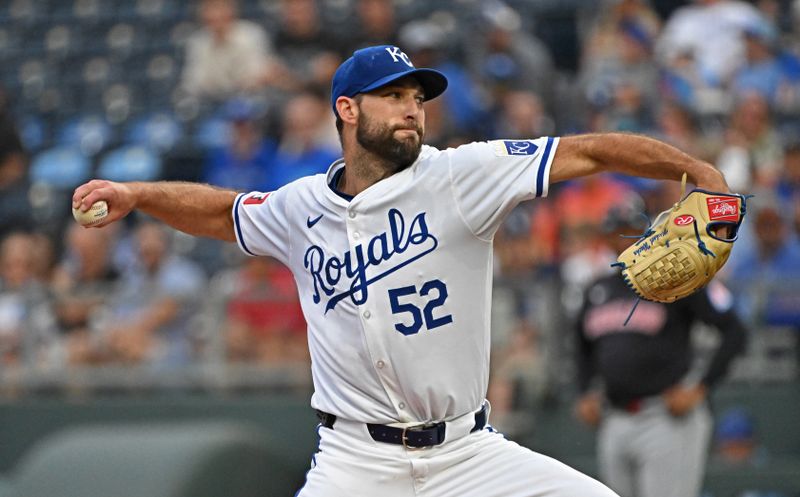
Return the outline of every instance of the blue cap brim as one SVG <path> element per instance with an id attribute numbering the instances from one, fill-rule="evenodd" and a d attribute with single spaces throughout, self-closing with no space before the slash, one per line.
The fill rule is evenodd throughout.
<path id="1" fill-rule="evenodd" d="M 368 92 L 387 85 L 404 77 L 411 76 L 417 79 L 422 87 L 424 92 L 426 101 L 437 97 L 445 91 L 448 85 L 448 81 L 444 74 L 434 69 L 422 68 L 417 69 L 411 69 L 405 72 L 395 73 L 380 79 L 361 89 L 360 93 Z"/>

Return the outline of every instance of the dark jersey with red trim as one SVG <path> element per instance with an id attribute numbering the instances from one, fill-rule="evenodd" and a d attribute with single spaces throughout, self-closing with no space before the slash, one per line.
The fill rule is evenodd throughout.
<path id="1" fill-rule="evenodd" d="M 744 349 L 746 337 L 745 328 L 732 309 L 732 296 L 721 283 L 714 281 L 707 287 L 694 294 L 670 304 L 641 300 L 627 325 L 623 324 L 638 298 L 617 274 L 613 274 L 599 279 L 589 286 L 584 295 L 584 305 L 577 319 L 578 338 L 577 357 L 580 391 L 587 390 L 593 378 L 598 377 L 603 381 L 607 397 L 613 404 L 622 405 L 640 398 L 659 394 L 682 380 L 692 365 L 691 327 L 697 321 L 707 323 L 719 330 L 722 340 L 701 382 L 710 388 L 726 373 L 733 358 Z"/>

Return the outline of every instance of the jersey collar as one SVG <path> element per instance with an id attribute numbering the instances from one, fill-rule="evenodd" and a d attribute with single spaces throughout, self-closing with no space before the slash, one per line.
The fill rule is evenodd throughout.
<path id="1" fill-rule="evenodd" d="M 336 204 L 347 207 L 356 197 L 351 196 L 339 191 L 336 187 L 341 174 L 344 174 L 345 164 L 344 158 L 340 158 L 331 164 L 325 176 L 325 195 Z M 399 174 L 407 173 L 416 169 L 420 162 L 424 160 L 431 154 L 437 150 L 427 145 L 423 145 L 419 156 L 415 162 L 407 169 Z M 376 185 L 372 185 L 368 190 L 372 189 Z M 390 178 L 388 178 L 380 181 L 386 181 Z"/>

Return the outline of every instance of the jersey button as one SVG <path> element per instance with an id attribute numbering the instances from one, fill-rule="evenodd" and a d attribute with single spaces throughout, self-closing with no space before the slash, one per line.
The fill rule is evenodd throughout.
<path id="1" fill-rule="evenodd" d="M 371 315 L 370 311 L 366 310 L 368 311 L 364 311 L 363 316 L 365 319 L 369 319 L 371 316 Z"/>
<path id="2" fill-rule="evenodd" d="M 359 239 L 360 237 L 360 233 L 358 232 L 354 232 L 353 234 L 353 238 L 355 239 Z"/>
<path id="3" fill-rule="evenodd" d="M 400 402 L 398 405 L 399 408 L 401 409 L 405 409 L 406 406 L 404 402 Z"/>
<path id="4" fill-rule="evenodd" d="M 376 367 L 379 369 L 380 369 L 384 368 L 385 364 L 384 361 L 380 360 L 379 359 L 376 363 Z"/>
<path id="5" fill-rule="evenodd" d="M 352 219 L 356 217 L 356 212 L 354 211 L 349 211 L 348 216 Z"/>

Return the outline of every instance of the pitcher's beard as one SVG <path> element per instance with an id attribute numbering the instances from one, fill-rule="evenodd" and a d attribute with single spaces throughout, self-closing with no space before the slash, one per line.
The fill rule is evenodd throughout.
<path id="1" fill-rule="evenodd" d="M 423 133 L 420 127 L 416 127 L 417 140 L 410 139 L 399 140 L 394 138 L 394 132 L 398 129 L 405 129 L 398 127 L 391 127 L 386 124 L 377 123 L 361 112 L 358 118 L 358 126 L 356 132 L 357 142 L 367 151 L 379 157 L 394 167 L 394 172 L 398 172 L 407 168 L 417 160 L 421 150 Z"/>

